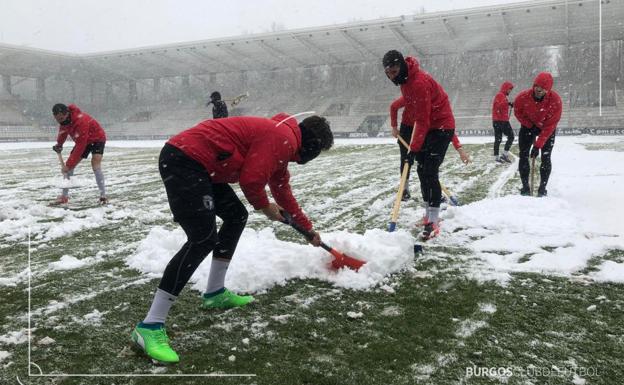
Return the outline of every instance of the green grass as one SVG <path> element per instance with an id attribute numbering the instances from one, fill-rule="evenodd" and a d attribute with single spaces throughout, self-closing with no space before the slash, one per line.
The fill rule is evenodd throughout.
<path id="1" fill-rule="evenodd" d="M 169 333 L 182 360 L 178 366 L 156 367 L 130 344 L 130 329 L 145 315 L 158 279 L 149 280 L 123 263 L 156 224 L 174 229 L 154 161 L 160 149 L 109 149 L 105 155 L 105 169 L 109 183 L 111 206 L 105 210 L 106 224 L 50 239 L 46 234 L 72 216 L 91 215 L 87 212 L 34 211 L 32 267 L 33 347 L 30 358 L 46 373 L 98 373 L 159 374 L 252 373 L 257 377 L 217 378 L 114 378 L 28 377 L 28 344 L 0 344 L 0 348 L 13 354 L 1 363 L 0 384 L 15 384 L 17 375 L 26 384 L 363 384 L 571 384 L 572 375 L 538 377 L 521 371 L 527 368 L 592 368 L 598 375 L 584 377 L 588 384 L 618 384 L 624 374 L 624 341 L 623 326 L 624 286 L 517 272 L 505 286 L 468 279 L 466 272 L 474 257 L 469 248 L 432 245 L 414 259 L 414 264 L 367 291 L 341 289 L 318 280 L 293 280 L 255 295 L 258 301 L 247 308 L 222 311 L 200 310 L 200 293 L 185 289 L 175 305 L 169 323 Z M 386 227 L 398 177 L 398 163 L 395 146 L 374 145 L 340 147 L 305 167 L 292 168 L 294 191 L 320 230 L 347 229 L 353 232 Z M 0 154 L 0 160 L 8 167 L 0 182 L 5 186 L 3 201 L 13 198 L 31 202 L 57 193 L 40 185 L 57 170 L 41 164 L 41 158 L 55 158 L 42 150 L 28 150 L 26 155 Z M 489 188 L 505 168 L 491 164 L 488 145 L 467 145 L 476 163 L 468 168 L 459 165 L 455 152 L 449 149 L 442 180 L 468 203 L 485 198 Z M 28 291 L 25 278 L 13 286 L 0 286 L 2 297 L 0 303 L 1 335 L 27 328 Z M 13 277 L 27 268 L 28 247 L 25 239 L 13 240 L 5 233 L 0 250 L 1 277 Z M 79 258 L 94 257 L 105 251 L 97 263 L 69 271 L 48 271 L 48 264 L 67 254 Z M 505 380 L 486 377 L 466 377 L 466 367 L 512 367 L 515 375 Z M 87 204 L 98 196 L 93 185 L 76 190 L 76 204 Z M 616 250 L 592 259 L 585 274 L 607 259 L 622 262 L 622 252 Z M 280 239 L 302 242 L 299 236 L 282 226 L 275 230 Z M 252 213 L 249 226 L 259 229 L 271 225 L 262 216 Z M 96 310 L 104 314 L 100 326 L 94 327 L 83 316 Z M 501 195 L 514 191 L 519 183 L 515 174 L 501 189 Z M 406 205 L 403 216 L 415 212 L 416 203 Z M 56 342 L 45 346 L 39 343 L 44 336 Z M 92 178 L 85 164 L 81 176 Z M 55 309 L 55 301 L 65 305 Z"/>

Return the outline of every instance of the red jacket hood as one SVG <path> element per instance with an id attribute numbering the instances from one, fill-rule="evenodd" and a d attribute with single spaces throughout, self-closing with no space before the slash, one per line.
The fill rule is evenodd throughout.
<path id="1" fill-rule="evenodd" d="M 273 120 L 277 121 L 279 126 L 279 124 L 285 124 L 289 126 L 292 129 L 298 128 L 298 123 L 296 119 L 287 113 L 281 112 L 270 118 Z"/>
<path id="2" fill-rule="evenodd" d="M 508 95 L 513 88 L 514 86 L 512 85 L 514 84 L 509 81 L 504 81 L 506 82 L 503 82 L 500 88 L 500 92 L 502 92 L 506 95 Z"/>
<path id="3" fill-rule="evenodd" d="M 420 70 L 420 68 L 419 63 L 415 57 L 409 56 L 405 58 L 405 59 L 408 69 L 408 81 L 410 78 L 414 79 Z"/>
<path id="4" fill-rule="evenodd" d="M 81 111 L 78 106 L 77 106 L 74 104 L 70 104 L 68 107 L 69 110 L 72 116 L 76 116 L 76 115 L 81 113 Z"/>
<path id="5" fill-rule="evenodd" d="M 293 132 L 297 141 L 296 145 L 298 150 L 301 146 L 301 132 L 297 120 L 289 114 L 281 112 L 270 118 L 278 123 L 275 125 L 286 124 Z M 291 158 L 291 161 L 299 161 L 299 153 L 298 151 L 294 158 Z"/>
<path id="6" fill-rule="evenodd" d="M 538 86 L 547 91 L 548 93 L 552 89 L 553 83 L 553 78 L 551 74 L 547 72 L 540 72 L 536 77 L 533 84 L 534 86 Z"/>

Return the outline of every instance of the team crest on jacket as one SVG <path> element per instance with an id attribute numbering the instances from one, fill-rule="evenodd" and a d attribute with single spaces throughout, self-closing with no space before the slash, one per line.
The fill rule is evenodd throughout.
<path id="1" fill-rule="evenodd" d="M 214 209 L 214 203 L 213 198 L 209 195 L 205 195 L 201 198 L 203 199 L 203 204 L 205 208 L 211 211 Z"/>

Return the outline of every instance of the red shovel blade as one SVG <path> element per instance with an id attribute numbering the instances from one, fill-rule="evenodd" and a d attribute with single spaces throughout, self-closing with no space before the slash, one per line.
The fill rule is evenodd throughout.
<path id="1" fill-rule="evenodd" d="M 340 269 L 344 267 L 357 271 L 363 266 L 366 262 L 349 256 L 338 251 L 332 248 L 330 252 L 334 257 L 332 264 L 333 269 Z"/>

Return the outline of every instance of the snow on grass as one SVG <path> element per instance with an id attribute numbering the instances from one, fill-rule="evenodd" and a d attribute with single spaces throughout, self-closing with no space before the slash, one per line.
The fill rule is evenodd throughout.
<path id="1" fill-rule="evenodd" d="M 356 312 L 350 311 L 346 313 L 346 314 L 348 318 L 353 319 L 361 318 L 365 315 L 361 312 Z"/>
<path id="2" fill-rule="evenodd" d="M 36 342 L 37 345 L 48 345 L 56 343 L 56 341 L 52 338 L 48 336 L 45 337 L 41 339 Z"/>
<path id="3" fill-rule="evenodd" d="M 488 303 L 481 303 L 483 304 L 479 304 L 479 307 L 480 311 L 488 314 L 492 314 L 496 312 L 497 310 L 496 306 L 494 304 Z"/>
<path id="4" fill-rule="evenodd" d="M 557 138 L 548 198 L 541 199 L 516 196 L 517 170 L 490 164 L 483 145 L 470 168 L 454 164 L 456 155 L 451 151 L 443 166 L 444 180 L 465 204 L 445 211 L 441 237 L 425 245 L 425 254 L 414 259 L 412 226 L 423 213 L 418 201 L 402 204 L 398 233 L 385 232 L 398 180 L 395 139 L 364 142 L 359 148 L 346 141 L 307 166 L 293 165 L 293 189 L 326 243 L 348 254 L 369 261 L 359 273 L 327 269 L 331 256 L 324 250 L 293 241 L 301 238 L 285 225 L 270 223 L 253 210 L 225 283 L 235 291 L 261 293 L 260 306 L 244 309 L 251 317 L 235 311 L 199 316 L 181 300 L 178 307 L 187 317 L 172 324 L 175 342 L 186 355 L 197 346 L 185 329 L 205 318 L 209 349 L 219 336 L 231 333 L 246 346 L 261 351 L 266 340 L 279 349 L 289 342 L 291 328 L 302 323 L 318 328 L 310 335 L 325 339 L 336 326 L 356 322 L 363 330 L 408 318 L 412 304 L 404 300 L 407 282 L 416 284 L 409 293 L 427 292 L 438 278 L 464 281 L 464 275 L 503 281 L 525 271 L 572 278 L 571 286 L 592 296 L 573 306 L 603 332 L 611 329 L 609 307 L 621 307 L 616 295 L 600 291 L 616 285 L 591 285 L 591 281 L 624 282 L 624 268 L 618 250 L 622 250 L 622 228 L 617 219 L 624 214 L 616 203 L 624 188 L 621 166 L 624 154 L 585 144 L 602 142 L 611 146 L 621 138 Z M 25 241 L 29 226 L 33 235 L 33 296 L 36 300 L 32 313 L 38 339 L 48 334 L 57 339 L 56 349 L 78 324 L 119 323 L 123 329 L 129 313 L 141 313 L 133 299 L 123 297 L 129 285 L 141 285 L 142 307 L 147 308 L 155 282 L 168 262 L 186 240 L 184 232 L 171 222 L 164 191 L 156 169 L 157 150 L 163 143 L 130 142 L 131 147 L 150 147 L 146 149 L 114 149 L 106 154 L 105 166 L 113 203 L 108 206 L 75 210 L 46 207 L 41 198 L 52 198 L 58 193 L 53 171 L 41 172 L 44 150 L 17 151 L 9 157 L 1 154 L 6 170 L 0 179 L 8 188 L 0 190 L 0 246 L 7 262 L 0 267 L 0 283 L 16 298 L 27 293 L 23 288 L 27 274 Z M 481 328 L 500 333 L 500 324 L 487 318 L 494 313 L 502 319 L 512 306 L 494 295 L 480 297 L 468 314 L 452 314 L 451 338 L 439 347 L 425 346 L 423 362 L 407 362 L 406 369 L 414 363 L 412 377 L 441 379 L 443 368 L 462 369 L 465 347 L 483 340 L 480 349 L 492 355 Z M 8 350 L 28 340 L 21 328 L 26 324 L 25 299 L 17 299 L 17 306 L 5 309 L 7 325 L 0 336 L 0 349 Z M 98 194 L 87 163 L 79 168 L 86 185 L 72 189 L 77 206 L 91 201 Z M 211 263 L 204 261 L 187 287 L 203 292 Z M 77 289 L 52 294 L 48 289 L 56 274 Z M 436 296 L 464 302 L 466 298 L 444 287 Z M 537 347 L 555 351 L 565 345 L 545 341 Z M 562 281 L 549 276 L 550 280 L 535 280 L 543 289 Z M 327 362 L 341 362 L 342 352 L 323 355 Z M 553 336 L 565 342 L 567 323 Z M 99 277 L 86 287 L 76 284 L 91 278 L 92 272 Z M 587 279 L 582 287 L 573 281 L 580 273 Z M 121 299 L 113 309 L 102 299 Z M 597 348 L 591 352 L 604 361 L 606 355 Z M 231 352 L 220 352 L 219 359 L 226 363 Z M 511 348 L 528 344 L 520 336 Z M 244 355 L 239 353 L 235 365 L 245 365 Z M 95 265 L 106 257 L 106 271 Z M 349 322 L 349 313 L 364 317 Z M 411 192 L 418 191 L 414 173 Z M 450 319 L 432 309 L 432 315 Z M 608 297 L 614 304 L 600 305 Z M 582 359 L 583 349 L 574 352 Z M 406 269 L 410 274 L 393 274 Z M 342 288 L 368 291 L 357 293 Z M 318 279 L 333 285 L 330 289 Z M 316 313 L 317 306 L 327 312 Z M 275 288 L 295 280 L 284 288 Z"/>
<path id="5" fill-rule="evenodd" d="M 57 261 L 53 262 L 49 264 L 50 268 L 54 270 L 70 270 L 79 268 L 85 266 L 88 262 L 88 258 L 82 260 L 69 255 L 64 255 Z"/>
<path id="6" fill-rule="evenodd" d="M 13 345 L 21 344 L 27 342 L 28 338 L 26 331 L 11 331 L 6 334 L 2 335 L 0 335 L 0 343 L 7 345 L 10 344 L 15 344 Z"/>
<path id="7" fill-rule="evenodd" d="M 382 310 L 380 314 L 383 316 L 395 317 L 401 315 L 401 311 L 399 307 L 397 306 L 387 306 Z"/>
<path id="8" fill-rule="evenodd" d="M 576 274 L 587 267 L 590 258 L 604 254 L 607 250 L 624 248 L 624 227 L 616 220 L 624 215 L 624 205 L 614 205 L 624 187 L 621 169 L 624 153 L 606 150 L 589 150 L 583 145 L 593 143 L 619 143 L 623 138 L 585 137 L 560 137 L 555 146 L 548 198 L 538 199 L 514 195 L 497 197 L 503 185 L 515 171 L 511 165 L 500 174 L 490 189 L 490 198 L 457 207 L 451 207 L 442 215 L 445 219 L 441 238 L 433 243 L 470 248 L 474 255 L 467 263 L 467 275 L 481 279 L 506 281 L 512 272 L 532 272 L 568 276 Z M 318 278 L 350 289 L 368 289 L 382 282 L 383 277 L 410 266 L 414 239 L 407 230 L 388 235 L 383 229 L 363 230 L 359 233 L 344 230 L 322 233 L 323 239 L 335 248 L 368 262 L 360 272 L 327 270 L 331 255 L 320 249 L 277 239 L 271 227 L 245 231 L 228 275 L 227 284 L 235 290 L 257 292 L 296 278 Z M 2 199 L 0 214 L 0 232 L 7 240 L 24 241 L 30 226 L 34 242 L 46 242 L 133 218 L 144 223 L 167 220 L 166 204 L 159 189 L 157 198 L 149 193 L 142 199 L 155 198 L 158 204 L 148 207 L 130 204 L 74 211 L 48 207 L 20 195 L 15 199 Z M 370 201 L 363 200 L 395 177 L 366 173 L 369 184 L 354 183 L 358 185 L 328 200 L 315 199 L 304 207 L 317 213 L 321 223 L 331 223 L 336 228 L 344 227 L 340 220 L 347 212 L 347 221 L 358 220 L 348 214 L 362 204 L 367 223 L 386 216 L 393 201 L 392 196 L 384 194 Z M 154 277 L 159 277 L 165 265 L 186 240 L 180 229 L 170 231 L 155 226 L 128 260 L 128 265 Z M 605 260 L 590 276 L 593 280 L 624 282 L 624 264 Z M 134 176 L 126 181 L 124 173 L 111 172 L 109 182 L 122 190 L 130 183 L 159 182 L 157 175 Z M 359 171 L 346 164 L 343 176 L 322 180 L 322 190 L 354 184 L 352 175 Z M 404 204 L 399 220 L 401 229 L 410 230 L 422 210 L 418 205 Z M 340 146 L 394 144 L 394 138 L 339 140 Z M 110 142 L 112 148 L 159 148 L 163 141 Z M 307 184 L 318 180 L 316 168 L 297 169 L 293 183 Z M 40 189 L 52 179 L 49 173 L 38 181 L 21 178 L 19 187 L 28 191 Z M 202 291 L 209 271 L 209 263 L 203 263 L 192 279 L 194 289 Z M 358 168 L 381 162 L 369 154 L 354 165 Z M 44 148 L 37 144 L 0 144 L 0 148 Z M 81 178 L 95 189 L 89 170 L 83 170 Z M 15 285 L 14 278 L 1 277 L 0 285 Z M 326 169 L 332 157 L 319 158 L 319 165 Z M 466 142 L 484 143 L 488 138 L 466 138 Z M 67 267 L 70 260 L 51 265 L 54 269 Z M 124 154 L 111 151 L 108 159 L 118 159 Z M 492 172 L 489 163 L 481 166 L 484 172 Z M 256 221 L 257 216 L 252 215 L 249 221 Z M 479 179 L 471 176 L 471 183 Z"/>
<path id="9" fill-rule="evenodd" d="M 28 269 L 25 269 L 10 277 L 0 277 L 0 287 L 3 286 L 13 287 L 17 285 L 18 283 L 23 281 L 27 279 L 28 275 Z"/>
<path id="10" fill-rule="evenodd" d="M 93 309 L 93 311 L 84 315 L 83 320 L 87 323 L 93 326 L 97 326 L 101 325 L 103 319 L 105 314 L 109 312 L 107 311 L 101 312 L 97 309 Z"/>
<path id="11" fill-rule="evenodd" d="M 624 226 L 618 218 L 624 217 L 624 206 L 613 204 L 624 189 L 624 173 L 620 165 L 624 162 L 624 153 L 612 151 L 591 151 L 579 144 L 595 138 L 559 138 L 553 153 L 553 170 L 548 188 L 549 197 L 539 199 L 514 195 L 482 200 L 460 207 L 452 207 L 447 210 L 444 227 L 454 235 L 445 239 L 443 243 L 469 247 L 480 261 L 473 267 L 472 276 L 483 279 L 506 280 L 511 272 L 531 272 L 567 276 L 577 273 L 586 268 L 591 257 L 604 255 L 608 250 L 624 250 Z M 624 268 L 619 264 L 606 261 L 591 278 L 621 282 L 624 278 Z"/>
<path id="12" fill-rule="evenodd" d="M 463 338 L 467 338 L 471 336 L 478 330 L 483 328 L 487 326 L 487 322 L 480 320 L 475 320 L 467 319 L 460 322 L 455 333 L 457 337 Z"/>
<path id="13" fill-rule="evenodd" d="M 532 272 L 563 275 L 569 275 L 585 268 L 593 255 L 601 255 L 610 249 L 624 247 L 623 239 L 613 234 L 595 232 L 595 226 L 582 220 L 574 209 L 564 199 L 551 197 L 545 199 L 517 196 L 507 196 L 501 198 L 480 201 L 458 208 L 449 208 L 450 218 L 445 221 L 446 228 L 454 234 L 449 241 L 456 245 L 466 246 L 474 251 L 476 256 L 484 262 L 485 268 L 481 271 L 485 275 L 491 270 L 498 272 Z"/>
<path id="14" fill-rule="evenodd" d="M 11 356 L 11 353 L 7 351 L 0 350 L 0 363 Z"/>
<path id="15" fill-rule="evenodd" d="M 602 263 L 599 267 L 598 271 L 590 273 L 589 276 L 595 281 L 601 282 L 605 282 L 624 283 L 624 263 L 618 263 L 613 261 L 607 260 Z"/>

